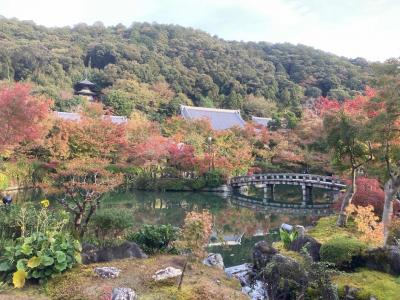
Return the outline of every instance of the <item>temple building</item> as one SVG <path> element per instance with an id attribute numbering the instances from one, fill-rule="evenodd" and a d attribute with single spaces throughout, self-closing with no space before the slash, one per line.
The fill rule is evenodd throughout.
<path id="1" fill-rule="evenodd" d="M 235 110 L 221 109 L 211 108 L 197 107 L 181 105 L 181 114 L 184 119 L 189 120 L 198 120 L 205 119 L 209 121 L 213 129 L 218 130 L 223 130 L 234 127 L 239 127 L 243 128 L 246 123 L 242 118 L 239 110 Z"/>
<path id="2" fill-rule="evenodd" d="M 83 97 L 90 101 L 92 101 L 97 100 L 98 96 L 98 94 L 95 90 L 95 84 L 91 82 L 87 79 L 85 79 L 75 84 L 74 88 L 75 92 L 74 91 L 75 95 L 78 95 Z"/>
<path id="3" fill-rule="evenodd" d="M 268 127 L 269 124 L 272 120 L 272 118 L 265 118 L 261 117 L 251 116 L 252 120 L 255 124 L 260 125 L 267 127 Z"/>
<path id="4" fill-rule="evenodd" d="M 58 112 L 56 111 L 55 113 L 57 118 L 62 119 L 68 121 L 80 121 L 81 119 L 81 117 L 79 113 L 67 112 Z M 123 116 L 104 115 L 101 117 L 105 120 L 110 120 L 113 124 L 117 124 L 118 125 L 127 123 L 128 120 L 127 117 Z"/>

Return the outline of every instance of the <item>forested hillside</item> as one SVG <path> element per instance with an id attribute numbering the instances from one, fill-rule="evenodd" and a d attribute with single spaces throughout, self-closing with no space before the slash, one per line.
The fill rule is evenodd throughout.
<path id="1" fill-rule="evenodd" d="M 327 96 L 338 99 L 345 99 L 364 89 L 370 73 L 370 66 L 365 59 L 351 60 L 301 45 L 260 43 L 250 43 L 226 41 L 201 31 L 179 26 L 136 23 L 129 27 L 121 25 L 105 27 L 100 23 L 91 26 L 79 24 L 71 28 L 48 28 L 36 25 L 32 22 L 4 19 L 0 19 L 0 80 L 30 80 L 39 86 L 38 90 L 54 98 L 59 109 L 71 109 L 59 101 L 72 98 L 72 85 L 86 75 L 103 91 L 105 102 L 120 114 L 128 114 L 134 109 L 142 110 L 156 118 L 161 114 L 170 115 L 175 112 L 180 103 L 242 109 L 246 115 L 251 113 L 267 116 L 283 108 L 299 116 L 301 102 L 308 97 Z"/>

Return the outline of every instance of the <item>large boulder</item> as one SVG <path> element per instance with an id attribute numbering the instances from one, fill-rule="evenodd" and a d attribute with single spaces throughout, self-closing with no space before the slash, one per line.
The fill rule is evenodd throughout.
<path id="1" fill-rule="evenodd" d="M 289 250 L 299 252 L 305 247 L 310 255 L 314 261 L 318 261 L 320 260 L 320 256 L 319 251 L 320 253 L 321 244 L 317 240 L 312 237 L 304 235 L 305 236 L 300 236 L 291 243 L 289 247 Z"/>
<path id="2" fill-rule="evenodd" d="M 111 298 L 113 300 L 136 300 L 137 298 L 136 292 L 129 288 L 113 288 Z"/>
<path id="3" fill-rule="evenodd" d="M 279 252 L 278 251 L 265 241 L 259 241 L 261 242 L 256 243 L 253 249 L 253 254 L 252 252 L 253 260 L 253 265 L 255 270 L 261 270 L 272 260 L 273 256 L 277 254 Z"/>
<path id="4" fill-rule="evenodd" d="M 213 267 L 224 270 L 224 262 L 221 254 L 217 253 L 209 253 L 207 257 L 203 260 L 203 264 L 208 266 Z"/>
<path id="5" fill-rule="evenodd" d="M 118 277 L 121 270 L 117 268 L 113 267 L 96 267 L 94 270 L 95 273 L 100 277 L 104 279 L 107 279 L 114 278 Z"/>
<path id="6" fill-rule="evenodd" d="M 304 268 L 297 262 L 293 259 L 289 257 L 279 254 L 275 254 L 272 258 L 270 262 L 265 267 L 262 276 L 263 281 L 268 283 L 267 288 L 270 298 L 275 299 L 280 295 L 292 296 L 295 294 L 299 295 L 303 293 L 308 285 L 308 281 L 307 274 Z"/>
<path id="7" fill-rule="evenodd" d="M 365 263 L 368 268 L 384 272 L 395 275 L 400 275 L 400 247 L 396 246 L 390 246 L 386 247 L 381 247 L 372 249 L 367 251 L 364 257 Z"/>
<path id="8" fill-rule="evenodd" d="M 82 263 L 87 264 L 101 262 L 107 262 L 111 261 L 115 259 L 134 258 L 147 258 L 147 256 L 136 243 L 127 241 L 117 246 L 108 246 L 99 248 L 90 244 L 84 244 L 82 248 Z"/>
<path id="9" fill-rule="evenodd" d="M 155 281 L 159 281 L 171 278 L 177 277 L 182 275 L 182 270 L 172 267 L 167 267 L 167 268 L 156 271 L 156 272 L 152 277 Z"/>

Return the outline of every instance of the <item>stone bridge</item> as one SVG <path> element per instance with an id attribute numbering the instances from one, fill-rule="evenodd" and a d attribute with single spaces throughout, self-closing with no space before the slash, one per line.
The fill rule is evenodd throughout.
<path id="1" fill-rule="evenodd" d="M 320 188 L 332 191 L 337 195 L 341 189 L 346 188 L 346 185 L 338 179 L 331 176 L 326 176 L 311 174 L 289 173 L 272 173 L 270 174 L 256 174 L 248 176 L 243 176 L 231 178 L 230 185 L 234 191 L 240 191 L 247 187 L 252 186 L 264 189 L 264 198 L 269 198 L 272 202 L 274 199 L 274 189 L 275 185 L 297 185 L 302 187 L 302 205 L 312 204 L 312 192 L 314 187 Z"/>

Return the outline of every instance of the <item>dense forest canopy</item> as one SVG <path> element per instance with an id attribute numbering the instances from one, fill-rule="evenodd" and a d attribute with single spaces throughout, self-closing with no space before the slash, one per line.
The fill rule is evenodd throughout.
<path id="1" fill-rule="evenodd" d="M 144 23 L 135 23 L 129 27 L 122 25 L 106 27 L 100 22 L 92 25 L 78 24 L 72 27 L 48 28 L 26 21 L 2 18 L 0 22 L 0 80 L 29 80 L 42 87 L 41 91 L 56 100 L 72 98 L 72 85 L 86 75 L 105 93 L 106 102 L 118 113 L 129 114 L 133 108 L 150 113 L 160 108 L 172 115 L 180 103 L 192 103 L 196 105 L 242 109 L 246 112 L 269 116 L 272 104 L 299 116 L 301 103 L 307 98 L 325 96 L 342 100 L 353 96 L 364 89 L 371 73 L 370 65 L 366 60 L 359 58 L 353 60 L 331 54 L 302 45 L 226 41 L 201 31 L 174 25 L 164 25 Z"/>

